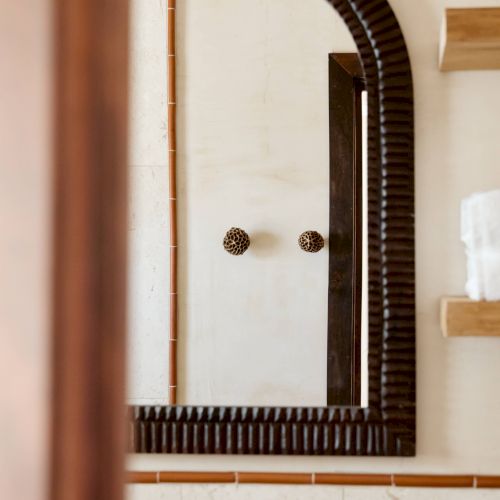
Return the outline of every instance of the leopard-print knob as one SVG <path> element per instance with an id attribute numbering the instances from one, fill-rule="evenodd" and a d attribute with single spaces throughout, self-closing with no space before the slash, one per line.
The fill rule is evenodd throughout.
<path id="1" fill-rule="evenodd" d="M 247 233 L 243 229 L 232 227 L 226 234 L 224 238 L 223 243 L 225 250 L 231 254 L 238 256 L 243 254 L 249 247 L 250 243 L 250 239 Z"/>
<path id="2" fill-rule="evenodd" d="M 322 236 L 318 232 L 314 231 L 306 231 L 300 235 L 298 242 L 301 249 L 307 252 L 314 253 L 319 252 L 324 246 L 324 240 Z"/>

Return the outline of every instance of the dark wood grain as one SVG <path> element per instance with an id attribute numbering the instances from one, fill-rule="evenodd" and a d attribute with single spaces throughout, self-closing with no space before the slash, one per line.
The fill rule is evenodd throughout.
<path id="1" fill-rule="evenodd" d="M 55 500 L 118 500 L 122 498 L 124 479 L 125 424 L 123 416 L 125 367 L 125 319 L 127 224 L 127 162 L 128 2 L 120 0 L 56 0 L 54 4 L 55 22 L 55 113 L 54 256 L 52 418 L 51 498 Z"/>
<path id="2" fill-rule="evenodd" d="M 365 409 L 354 407 L 297 408 L 183 407 L 131 407 L 129 415 L 129 443 L 131 451 L 143 453 L 263 454 L 401 456 L 413 456 L 415 451 L 415 295 L 414 242 L 414 164 L 413 97 L 411 68 L 405 42 L 398 23 L 387 0 L 330 0 L 331 4 L 345 21 L 356 43 L 363 67 L 368 95 L 368 244 L 369 270 L 369 407 Z"/>
<path id="3" fill-rule="evenodd" d="M 329 55 L 329 80 L 330 100 L 329 107 L 330 129 L 330 215 L 328 313 L 327 380 L 327 405 L 361 405 L 361 322 L 362 258 L 362 113 L 361 95 L 365 87 L 364 74 L 357 54 L 340 53 Z"/>

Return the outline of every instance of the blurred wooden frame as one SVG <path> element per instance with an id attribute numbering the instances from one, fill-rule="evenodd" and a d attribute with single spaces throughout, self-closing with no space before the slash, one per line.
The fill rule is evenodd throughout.
<path id="1" fill-rule="evenodd" d="M 124 407 L 125 395 L 125 345 L 127 212 L 128 1 L 124 0 L 54 0 L 54 146 L 53 323 L 52 429 L 50 498 L 57 500 L 117 500 L 123 498 L 125 435 Z"/>

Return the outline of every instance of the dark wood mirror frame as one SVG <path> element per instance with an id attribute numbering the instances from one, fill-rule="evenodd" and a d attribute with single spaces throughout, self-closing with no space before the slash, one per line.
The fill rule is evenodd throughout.
<path id="1" fill-rule="evenodd" d="M 410 62 L 401 29 L 387 0 L 330 0 L 332 5 L 345 21 L 356 43 L 363 65 L 368 95 L 368 236 L 369 258 L 369 404 L 367 408 L 334 406 L 301 408 L 245 407 L 198 407 L 176 406 L 152 407 L 129 407 L 129 452 L 141 453 L 258 454 L 404 456 L 413 456 L 415 452 L 415 309 L 414 252 L 414 161 L 413 94 Z"/>

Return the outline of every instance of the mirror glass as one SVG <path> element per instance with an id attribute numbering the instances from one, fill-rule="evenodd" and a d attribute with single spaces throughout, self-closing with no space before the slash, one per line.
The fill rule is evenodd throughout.
<path id="1" fill-rule="evenodd" d="M 243 0 L 193 0 L 178 3 L 176 15 L 176 51 L 178 282 L 177 403 L 190 405 L 285 406 L 367 405 L 367 327 L 366 186 L 367 102 L 363 76 L 353 38 L 335 10 L 324 0 L 264 0 L 250 3 Z M 129 316 L 129 404 L 169 404 L 169 233 L 170 227 L 167 122 L 167 37 L 166 2 L 132 1 L 131 125 L 130 130 Z M 230 255 L 222 243 L 230 228 L 242 228 L 251 242 L 243 255 Z M 317 253 L 303 250 L 298 239 L 306 231 L 318 232 L 325 244 Z M 310 250 L 322 241 L 309 233 L 304 236 L 302 246 Z"/>

